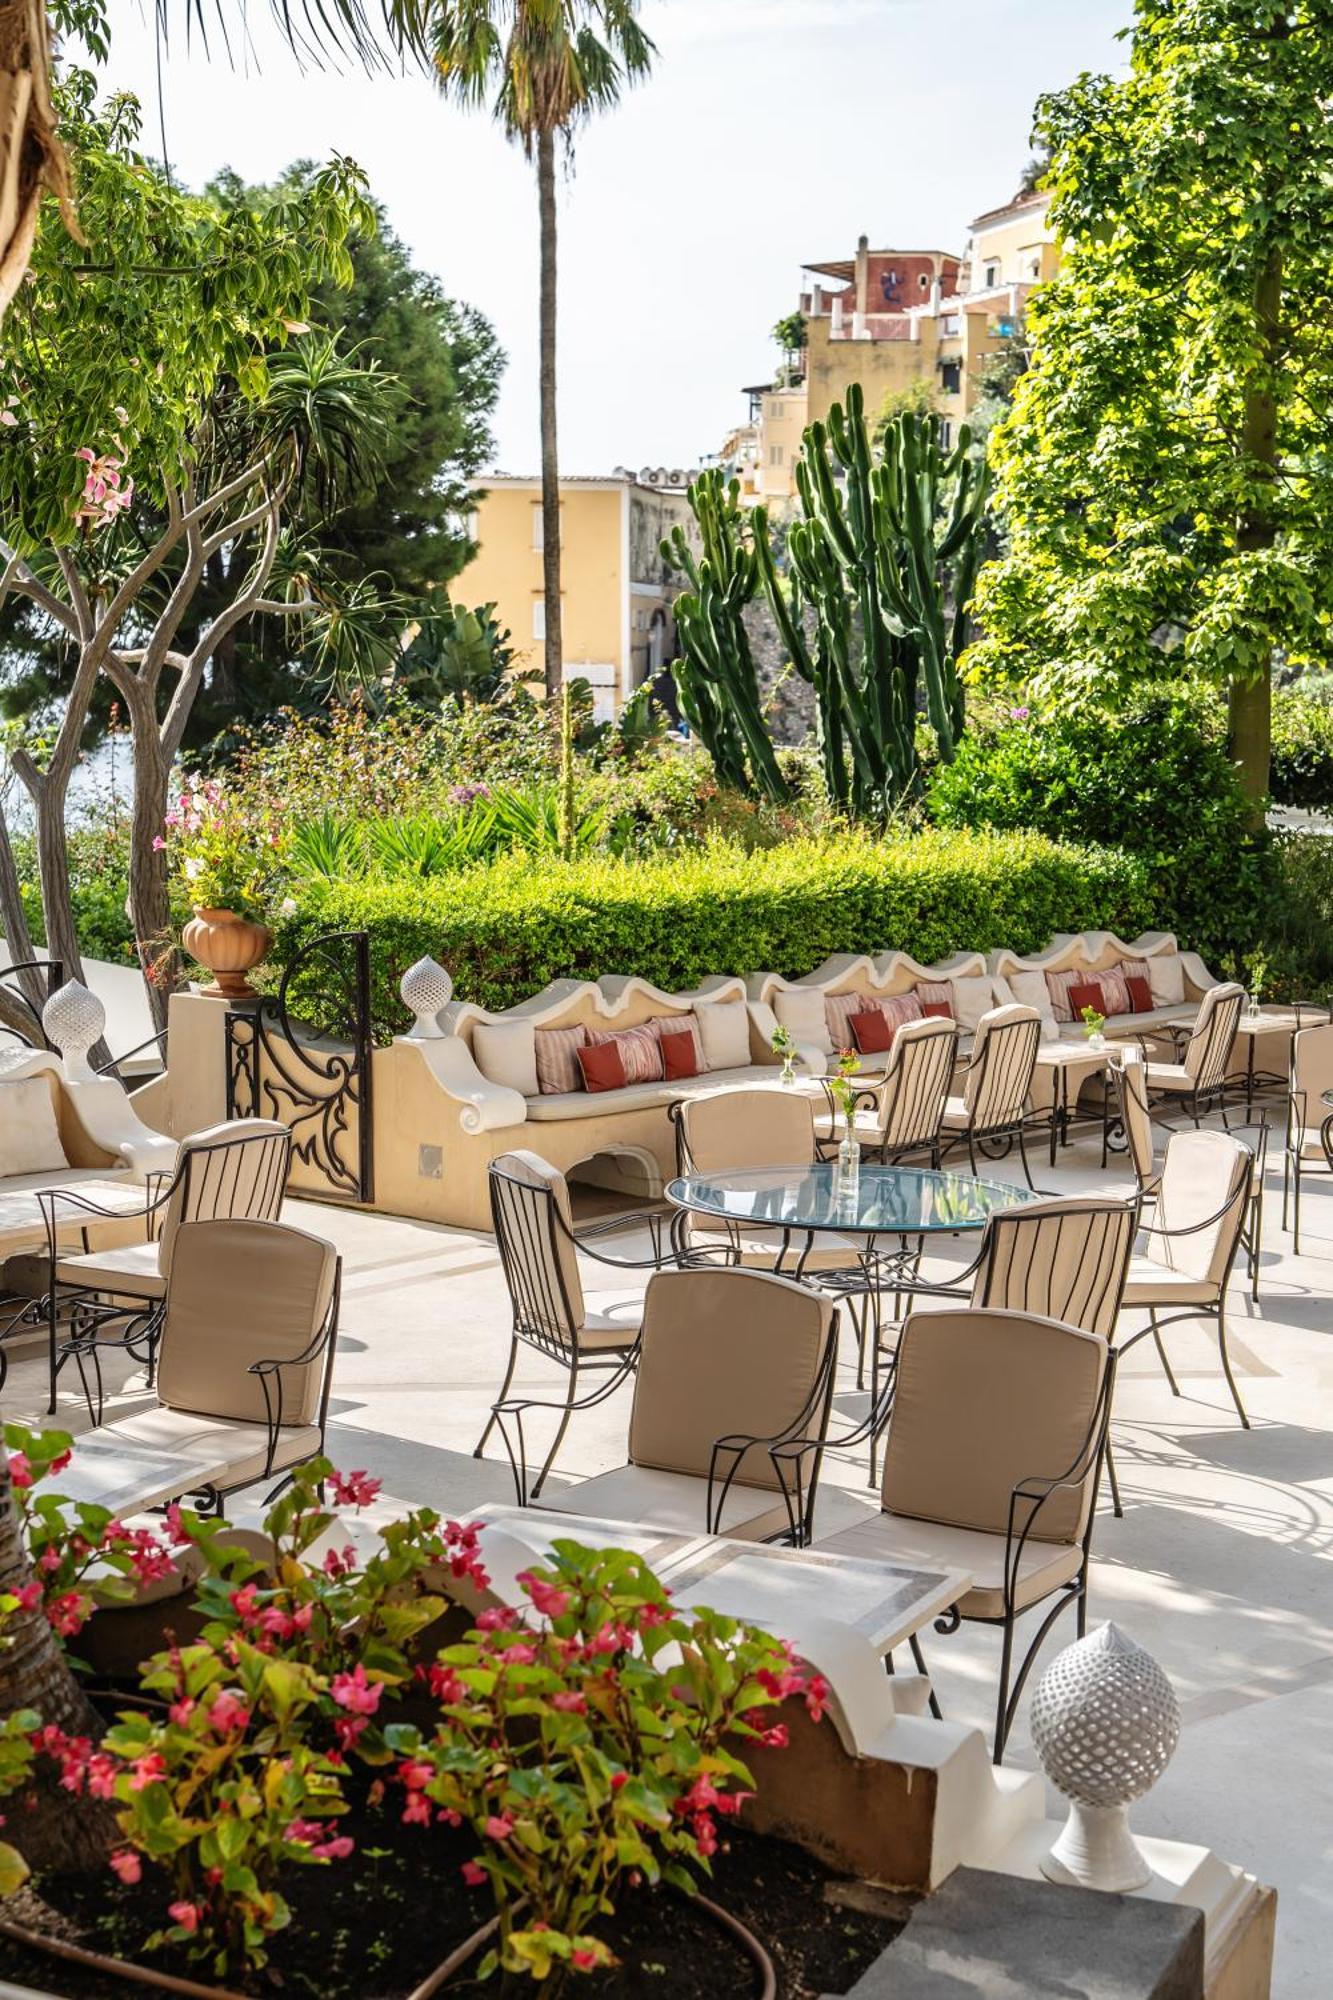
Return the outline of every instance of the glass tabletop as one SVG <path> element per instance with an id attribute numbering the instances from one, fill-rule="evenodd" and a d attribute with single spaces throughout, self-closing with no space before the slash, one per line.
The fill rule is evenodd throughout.
<path id="1" fill-rule="evenodd" d="M 836 1164 L 829 1162 L 806 1167 L 777 1167 L 678 1178 L 667 1184 L 666 1197 L 678 1207 L 742 1225 L 763 1225 L 794 1230 L 917 1234 L 982 1228 L 992 1212 L 1020 1207 L 1045 1198 L 1024 1187 L 985 1181 L 966 1174 L 903 1167 L 862 1165 L 854 1196 L 843 1196 L 838 1189 Z"/>

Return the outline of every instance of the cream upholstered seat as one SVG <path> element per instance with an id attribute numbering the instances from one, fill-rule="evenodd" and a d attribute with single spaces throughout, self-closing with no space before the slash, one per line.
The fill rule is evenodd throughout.
<path id="1" fill-rule="evenodd" d="M 799 1543 L 808 1536 L 832 1392 L 837 1309 L 829 1297 L 770 1273 L 724 1266 L 656 1273 L 647 1286 L 642 1339 L 631 1414 L 626 1465 L 561 1491 L 543 1504 L 565 1511 L 696 1533 L 706 1531 L 755 1540 L 784 1535 Z M 524 1405 L 504 1411 L 506 1420 L 518 1415 Z"/>
<path id="2" fill-rule="evenodd" d="M 341 1263 L 331 1243 L 272 1221 L 222 1219 L 184 1222 L 176 1226 L 162 1324 L 155 1408 L 102 1427 L 128 1448 L 141 1447 L 181 1458 L 181 1493 L 205 1487 L 221 1495 L 296 1466 L 322 1452 L 338 1307 Z"/>
<path id="3" fill-rule="evenodd" d="M 681 1102 L 674 1108 L 680 1173 L 704 1177 L 767 1167 L 808 1167 L 819 1159 L 812 1100 L 799 1093 L 773 1088 L 713 1090 Z M 691 1212 L 685 1218 L 680 1239 L 689 1250 L 728 1248 L 733 1261 L 766 1269 L 816 1271 L 857 1267 L 860 1245 L 845 1234 L 735 1224 L 725 1219 Z"/>
<path id="4" fill-rule="evenodd" d="M 1008 1139 L 1017 1141 L 1025 1179 L 1032 1186 L 1024 1142 L 1029 1096 L 1041 1038 L 1041 1015 L 1035 1008 L 1009 1002 L 985 1013 L 978 1024 L 970 1055 L 962 1074 L 963 1092 L 947 1097 L 942 1122 L 946 1151 L 965 1143 L 974 1174 L 977 1170 L 976 1142 L 981 1139 Z"/>
<path id="5" fill-rule="evenodd" d="M 1115 1356 L 1104 1336 L 1030 1314 L 988 1308 L 912 1312 L 902 1330 L 885 1452 L 880 1517 L 837 1540 L 849 1553 L 943 1569 L 961 1565 L 978 1579 L 956 1608 L 961 1618 L 1002 1624 L 1004 1632 L 994 1752 L 999 1763 L 1026 1676 L 1046 1632 L 1067 1604 L 1076 1606 L 1079 1635 L 1085 1630 L 1088 1556 L 1097 1483 L 1104 1452 Z M 1019 1612 L 1053 1598 L 1051 1603 L 1010 1689 L 1014 1625 Z"/>
<path id="6" fill-rule="evenodd" d="M 1224 1102 L 1227 1076 L 1245 995 L 1239 984 L 1226 983 L 1211 988 L 1205 993 L 1180 1063 L 1147 1063 L 1145 1081 L 1150 1095 L 1183 1102 L 1197 1127 L 1201 1113 L 1213 1104 Z"/>
<path id="7" fill-rule="evenodd" d="M 144 1244 L 72 1254 L 60 1250 L 62 1234 L 71 1224 L 105 1212 L 76 1189 L 55 1188 L 39 1196 L 47 1224 L 51 1279 L 48 1300 L 52 1411 L 55 1407 L 56 1379 L 64 1358 L 56 1352 L 60 1311 L 77 1303 L 86 1321 L 88 1299 L 95 1296 L 110 1303 L 97 1315 L 104 1321 L 131 1316 L 123 1344 L 144 1340 L 151 1372 L 159 1325 L 159 1307 L 165 1297 L 177 1233 L 188 1222 L 222 1219 L 274 1220 L 280 1211 L 290 1161 L 291 1131 L 279 1121 L 241 1118 L 202 1130 L 181 1141 L 176 1168 L 162 1192 L 144 1203 L 145 1226 L 157 1234 Z M 69 1345 L 66 1353 L 88 1352 L 85 1340 Z"/>
<path id="8" fill-rule="evenodd" d="M 1222 1366 L 1240 1421 L 1250 1427 L 1230 1367 L 1226 1336 L 1225 1292 L 1244 1226 L 1253 1182 L 1254 1156 L 1249 1147 L 1229 1132 L 1200 1129 L 1174 1132 L 1167 1147 L 1152 1217 L 1146 1228 L 1141 1253 L 1132 1258 L 1122 1300 L 1123 1310 L 1146 1310 L 1150 1324 L 1119 1344 L 1122 1352 L 1151 1334 L 1174 1394 L 1180 1394 L 1160 1338 L 1162 1326 L 1174 1318 L 1211 1317 L 1216 1320 Z"/>
<path id="9" fill-rule="evenodd" d="M 564 1413 L 532 1494 L 538 1495 L 555 1459 L 576 1401 L 580 1372 L 614 1371 L 608 1390 L 636 1361 L 642 1315 L 642 1297 L 586 1295 L 578 1253 L 618 1269 L 658 1268 L 656 1257 L 645 1265 L 605 1256 L 574 1237 L 570 1194 L 565 1176 L 537 1154 L 524 1150 L 501 1155 L 491 1163 L 489 1181 L 493 1224 L 512 1309 L 509 1356 L 497 1403 L 504 1403 L 513 1379 L 520 1343 L 529 1345 L 569 1371 Z M 480 1457 L 497 1418 L 492 1411 L 473 1454 Z"/>
<path id="10" fill-rule="evenodd" d="M 915 1153 L 926 1153 L 933 1164 L 938 1164 L 941 1127 L 958 1048 L 958 1029 L 952 1021 L 929 1017 L 903 1023 L 896 1032 L 881 1081 L 874 1086 L 874 1108 L 856 1111 L 852 1128 L 861 1145 L 884 1161 L 899 1160 Z M 815 1121 L 820 1138 L 837 1138 L 845 1128 L 845 1120 L 830 1111 Z"/>
<path id="11" fill-rule="evenodd" d="M 1309 1160 L 1323 1161 L 1325 1170 L 1333 1170 L 1324 1148 L 1322 1134 L 1325 1121 L 1333 1118 L 1333 1108 L 1323 1102 L 1323 1092 L 1333 1089 L 1333 1022 L 1300 1030 L 1293 1036 L 1283 1166 L 1283 1229 L 1288 1225 L 1289 1203 L 1293 1230 L 1293 1254 L 1300 1255 L 1300 1212 L 1302 1176 L 1310 1171 Z"/>

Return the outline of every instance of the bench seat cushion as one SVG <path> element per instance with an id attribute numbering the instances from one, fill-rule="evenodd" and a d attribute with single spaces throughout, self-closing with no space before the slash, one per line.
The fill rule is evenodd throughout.
<path id="1" fill-rule="evenodd" d="M 526 1099 L 529 1122 L 550 1122 L 603 1116 L 608 1113 L 639 1111 L 664 1107 L 683 1097 L 715 1089 L 760 1083 L 775 1084 L 779 1073 L 775 1065 L 754 1065 L 741 1069 L 710 1071 L 689 1079 L 669 1079 L 590 1093 L 585 1091 L 549 1094 Z"/>

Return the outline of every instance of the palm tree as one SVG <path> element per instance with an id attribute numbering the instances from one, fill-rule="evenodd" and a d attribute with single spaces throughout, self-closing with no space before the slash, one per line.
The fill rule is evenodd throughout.
<path id="1" fill-rule="evenodd" d="M 508 136 L 522 145 L 526 158 L 536 161 L 540 223 L 540 400 L 546 691 L 549 699 L 558 700 L 562 684 L 559 487 L 556 400 L 556 319 L 557 273 L 556 153 L 558 140 L 570 154 L 577 126 L 618 101 L 621 87 L 647 75 L 656 48 L 638 23 L 638 0 L 418 0 L 426 46 L 442 90 L 469 105 L 489 103 Z"/>

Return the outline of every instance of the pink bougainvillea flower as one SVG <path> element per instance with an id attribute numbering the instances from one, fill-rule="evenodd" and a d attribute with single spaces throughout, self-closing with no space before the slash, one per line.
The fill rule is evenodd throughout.
<path id="1" fill-rule="evenodd" d="M 353 1714 L 369 1716 L 375 1713 L 379 1705 L 383 1691 L 382 1684 L 368 1682 L 364 1665 L 359 1660 L 351 1672 L 344 1672 L 334 1677 L 330 1685 L 330 1693 L 334 1703 Z"/>
<path id="2" fill-rule="evenodd" d="M 108 1860 L 112 1870 L 123 1884 L 130 1885 L 138 1884 L 142 1877 L 142 1867 L 140 1855 L 132 1850 L 122 1850 L 113 1853 Z"/>

